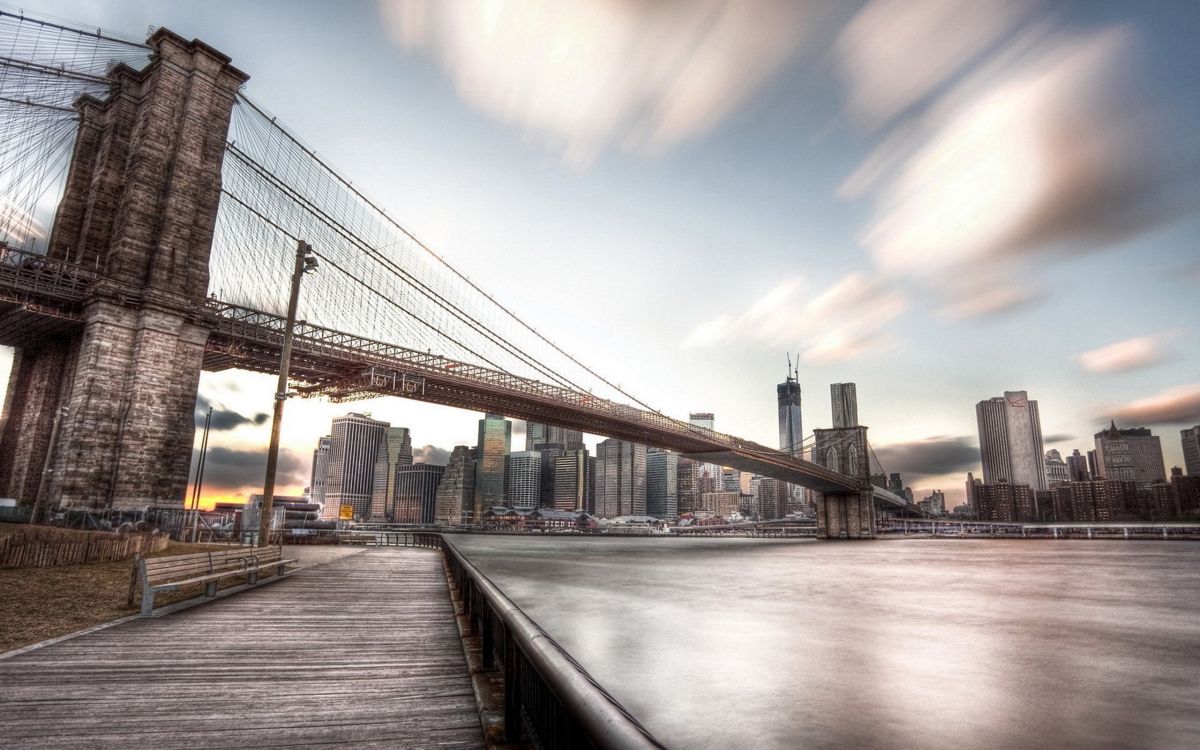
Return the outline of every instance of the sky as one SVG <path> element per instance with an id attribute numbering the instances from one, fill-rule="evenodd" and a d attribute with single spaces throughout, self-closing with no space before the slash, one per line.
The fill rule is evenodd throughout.
<path id="1" fill-rule="evenodd" d="M 1010 390 L 1026 390 L 1039 404 L 1046 449 L 1086 451 L 1110 419 L 1160 434 L 1167 466 L 1182 465 L 1179 428 L 1200 423 L 1200 47 L 1200 6 L 1184 3 L 889 0 L 838 2 L 592 0 L 311 2 L 29 0 L 26 9 L 138 36 L 153 25 L 206 41 L 251 76 L 245 90 L 428 245 L 552 339 L 639 398 L 676 417 L 711 410 L 718 430 L 776 445 L 775 386 L 798 359 L 805 431 L 830 424 L 829 383 L 857 382 L 860 417 L 885 471 L 900 471 L 918 499 L 937 487 L 959 502 L 966 472 L 980 470 L 974 403 Z M 206 500 L 239 498 L 261 486 L 274 377 L 229 372 L 202 374 L 199 406 L 216 410 L 205 479 Z M 397 399 L 340 404 L 294 399 L 286 403 L 280 492 L 299 492 L 307 482 L 312 448 L 333 417 L 354 409 L 411 429 L 422 458 L 439 461 L 457 444 L 474 444 L 479 414 Z M 7 380 L 12 351 L 0 349 L 0 385 Z"/>

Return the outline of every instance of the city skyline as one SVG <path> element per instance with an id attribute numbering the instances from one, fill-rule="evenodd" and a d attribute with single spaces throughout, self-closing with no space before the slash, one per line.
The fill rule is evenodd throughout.
<path id="1" fill-rule="evenodd" d="M 908 195 L 903 178 L 890 183 L 874 168 L 900 164 L 901 174 L 957 186 L 961 172 L 927 174 L 929 150 L 957 139 L 998 100 L 1036 125 L 1056 114 L 1079 118 L 1101 151 L 1132 152 L 1134 175 L 1158 197 L 1165 186 L 1158 145 L 1194 157 L 1198 92 L 1181 70 L 1198 68 L 1187 25 L 1157 9 L 1097 3 L 1086 9 L 982 13 L 958 61 L 936 58 L 920 92 L 898 90 L 865 110 L 868 92 L 886 90 L 886 65 L 855 42 L 857 28 L 887 14 L 888 3 L 808 11 L 813 27 L 830 29 L 830 49 L 774 34 L 766 46 L 775 51 L 738 82 L 748 92 L 734 112 L 704 106 L 683 131 L 622 146 L 630 132 L 618 123 L 585 138 L 579 122 L 550 123 L 526 107 L 505 108 L 461 87 L 480 60 L 450 59 L 435 37 L 408 37 L 393 11 L 373 4 L 347 7 L 337 24 L 297 24 L 277 4 L 143 7 L 104 3 L 34 2 L 28 8 L 132 32 L 152 22 L 213 43 L 254 74 L 248 89 L 445 256 L 558 342 L 662 411 L 680 418 L 697 409 L 717 414 L 717 428 L 771 445 L 777 432 L 776 405 L 765 396 L 779 381 L 785 353 L 802 345 L 799 381 L 810 395 L 837 381 L 858 383 L 861 418 L 888 471 L 902 471 L 919 497 L 940 487 L 956 505 L 962 475 L 980 467 L 971 404 L 1003 390 L 1024 389 L 1040 399 L 1046 450 L 1088 449 L 1093 434 L 1114 419 L 1121 428 L 1149 427 L 1162 437 L 1167 467 L 1184 464 L 1177 432 L 1200 422 L 1198 334 L 1185 323 L 1200 277 L 1195 255 L 1196 217 L 1182 210 L 1146 218 L 1144 205 L 1118 195 L 1115 214 L 1135 228 L 1119 238 L 1092 214 L 1094 237 L 1081 238 L 1078 217 L 1056 215 L 1062 235 L 1084 248 L 968 236 L 972 257 L 926 258 L 912 244 L 923 237 L 914 210 L 942 206 L 928 188 Z M 208 501 L 261 490 L 261 454 L 273 384 L 268 376 L 205 373 L 200 397 L 219 408 L 209 456 Z M 1159 144 L 1132 143 L 1118 125 L 1104 128 L 1105 102 L 1052 102 L 1066 86 L 1091 83 L 1106 91 L 1114 66 L 1125 64 L 1156 87 L 1138 98 L 1167 134 Z M 398 400 L 374 400 L 360 407 L 393 424 L 407 425 L 433 457 L 471 443 L 478 414 Z M 280 493 L 300 490 L 309 475 L 308 455 L 341 406 L 293 400 L 286 413 Z M 1032 265 L 1048 277 L 1022 290 L 997 282 L 963 299 L 955 295 L 989 277 Z M 323 105 L 314 109 L 297 73 L 341 77 L 347 85 L 322 87 Z M 809 429 L 833 424 L 821 398 L 808 398 L 801 418 Z M 333 36 L 319 65 L 302 54 L 318 27 Z M 792 318 L 827 323 L 833 339 L 782 324 Z M 367 50 L 380 62 L 368 82 L 351 75 Z M 615 21 L 597 31 L 599 55 L 625 28 Z M 899 271 L 904 260 L 942 276 L 936 283 Z M 721 60 L 720 47 L 696 42 L 695 60 Z M 712 273 L 732 256 L 753 260 L 730 274 Z M 1048 197 L 1014 192 L 1013 197 L 1053 208 L 1053 189 Z M 723 19 L 731 31 L 759 30 L 749 20 Z M 645 101 L 666 109 L 670 92 L 650 91 Z M 1028 71 L 1043 73 L 1050 91 L 1028 85 Z M 12 351 L 0 350 L 0 383 L 6 381 Z M 1035 53 L 1004 57 L 1020 37 Z M 970 304 L 987 302 L 994 312 L 970 317 Z M 902 42 L 876 38 L 880 57 Z M 1020 227 L 1029 235 L 1045 241 L 1044 227 Z M 930 12 L 914 14 L 919 29 L 931 22 Z M 813 60 L 829 60 L 835 73 L 821 72 Z M 1068 181 L 1051 158 L 1051 178 Z M 309 19 L 331 12 L 314 5 Z M 580 23 L 565 10 L 560 23 Z"/>

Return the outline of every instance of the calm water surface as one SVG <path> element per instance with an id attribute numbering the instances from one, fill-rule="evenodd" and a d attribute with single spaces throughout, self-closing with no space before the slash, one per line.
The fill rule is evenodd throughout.
<path id="1" fill-rule="evenodd" d="M 451 540 L 667 745 L 679 748 L 1200 748 L 1200 544 L 1186 542 L 919 540 L 831 543 L 737 539 L 557 538 L 462 536 Z"/>

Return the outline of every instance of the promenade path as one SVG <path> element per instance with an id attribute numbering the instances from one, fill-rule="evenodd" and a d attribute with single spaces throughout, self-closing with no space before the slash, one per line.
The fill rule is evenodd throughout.
<path id="1" fill-rule="evenodd" d="M 360 747 L 481 748 L 482 733 L 439 551 L 410 548 L 369 550 L 296 572 L 288 579 L 160 617 L 137 619 L 0 660 L 0 747 L 220 748 L 296 747 L 353 743 Z"/>

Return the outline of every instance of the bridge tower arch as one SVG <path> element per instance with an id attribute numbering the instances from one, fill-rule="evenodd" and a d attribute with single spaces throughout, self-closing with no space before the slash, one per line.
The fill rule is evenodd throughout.
<path id="1" fill-rule="evenodd" d="M 207 331 L 194 303 L 207 295 L 209 258 L 221 187 L 221 168 L 232 109 L 246 75 L 232 66 L 228 57 L 206 45 L 160 28 L 150 36 L 151 61 L 140 71 L 119 63 L 110 70 L 111 91 L 103 101 L 86 95 L 75 102 L 80 122 L 63 197 L 53 222 L 48 255 L 100 270 L 101 278 L 87 291 L 80 327 L 65 334 L 17 348 L 0 427 L 0 494 L 32 503 L 47 468 L 42 507 L 135 509 L 150 505 L 181 505 L 187 486 L 194 430 L 193 414 Z M 65 410 L 51 447 L 52 424 L 64 406 Z"/>
<path id="2" fill-rule="evenodd" d="M 870 481 L 867 438 L 867 426 L 851 426 L 826 429 L 814 429 L 815 442 L 813 456 L 817 463 L 853 478 L 859 486 L 857 490 L 845 492 L 826 492 L 817 494 L 818 537 L 825 539 L 870 539 L 876 537 L 876 514 L 873 491 Z"/>

